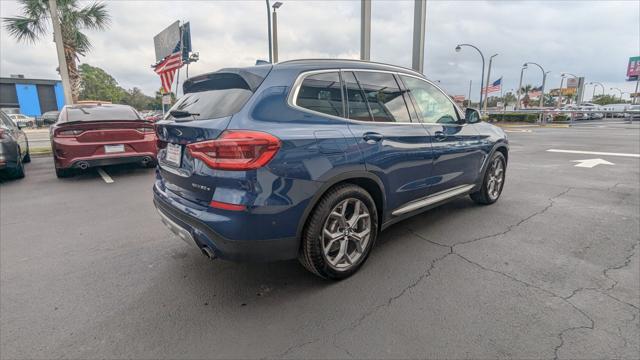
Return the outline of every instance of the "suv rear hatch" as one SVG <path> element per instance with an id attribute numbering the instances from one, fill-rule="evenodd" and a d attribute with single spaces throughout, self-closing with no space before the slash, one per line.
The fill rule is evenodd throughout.
<path id="1" fill-rule="evenodd" d="M 156 123 L 156 130 L 158 138 L 158 158 L 162 183 L 165 188 L 181 197 L 204 206 L 210 205 L 216 187 L 221 180 L 218 173 L 203 161 L 192 156 L 196 151 L 194 147 L 200 146 L 220 137 L 227 127 L 233 115 L 240 111 L 255 92 L 271 70 L 271 64 L 247 68 L 237 69 L 223 69 L 217 72 L 202 75 L 186 80 L 183 86 L 184 94 L 169 111 L 163 120 Z"/>

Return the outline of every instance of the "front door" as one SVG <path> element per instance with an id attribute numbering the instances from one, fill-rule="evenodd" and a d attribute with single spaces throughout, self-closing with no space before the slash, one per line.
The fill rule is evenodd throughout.
<path id="1" fill-rule="evenodd" d="M 434 158 L 433 173 L 429 180 L 431 187 L 428 192 L 432 194 L 456 188 L 475 184 L 479 176 L 484 156 L 481 145 L 479 133 L 472 124 L 466 124 L 462 122 L 458 111 L 450 98 L 439 89 L 425 80 L 410 76 L 400 75 L 402 81 L 411 95 L 411 98 L 422 121 L 431 138 Z"/>

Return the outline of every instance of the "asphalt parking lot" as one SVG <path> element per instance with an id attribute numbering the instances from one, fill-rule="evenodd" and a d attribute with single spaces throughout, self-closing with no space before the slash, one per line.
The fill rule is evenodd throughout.
<path id="1" fill-rule="evenodd" d="M 152 205 L 153 170 L 134 167 L 105 167 L 110 183 L 95 170 L 70 179 L 56 180 L 51 158 L 39 157 L 26 167 L 26 179 L 0 184 L 0 358 L 513 358 L 640 358 L 640 157 L 640 126 L 619 121 L 603 121 L 573 128 L 509 128 L 511 147 L 506 186 L 499 203 L 484 208 L 465 197 L 396 225 L 384 232 L 366 265 L 354 276 L 342 282 L 327 282 L 314 277 L 294 261 L 268 264 L 241 264 L 209 260 L 164 229 Z M 601 159 L 611 164 L 582 160 Z"/>

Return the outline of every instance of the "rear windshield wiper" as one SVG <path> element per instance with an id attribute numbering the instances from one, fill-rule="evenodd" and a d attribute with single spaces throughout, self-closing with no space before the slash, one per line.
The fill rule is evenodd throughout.
<path id="1" fill-rule="evenodd" d="M 195 116 L 199 116 L 201 114 L 197 113 L 193 113 L 188 111 L 180 110 L 173 110 L 169 112 L 170 115 L 175 118 L 182 118 L 191 116 L 195 121 Z"/>

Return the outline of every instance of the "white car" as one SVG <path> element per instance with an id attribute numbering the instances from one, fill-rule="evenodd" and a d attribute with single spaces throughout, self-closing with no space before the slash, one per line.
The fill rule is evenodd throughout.
<path id="1" fill-rule="evenodd" d="M 601 107 L 605 110 L 612 111 L 617 111 L 620 113 L 614 113 L 612 117 L 628 117 L 628 115 L 623 112 L 628 109 L 630 106 L 630 104 L 622 103 L 618 103 L 616 104 L 610 104 L 604 105 Z"/>
<path id="2" fill-rule="evenodd" d="M 35 119 L 32 117 L 27 116 L 22 114 L 9 114 L 8 116 L 21 128 L 27 127 L 31 127 L 35 125 Z"/>

